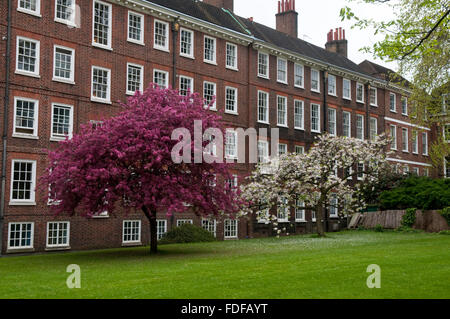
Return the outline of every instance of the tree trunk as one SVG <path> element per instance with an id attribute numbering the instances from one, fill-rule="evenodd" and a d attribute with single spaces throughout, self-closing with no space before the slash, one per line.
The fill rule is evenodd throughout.
<path id="1" fill-rule="evenodd" d="M 319 237 L 325 237 L 324 228 L 323 221 L 322 223 L 323 217 L 323 207 L 322 203 L 319 203 L 316 207 L 316 217 L 317 233 Z"/>
<path id="2" fill-rule="evenodd" d="M 150 226 L 150 252 L 152 253 L 156 253 L 158 252 L 157 247 L 157 228 L 156 211 L 154 210 L 150 210 L 146 207 L 145 206 L 142 208 L 146 217 L 148 218 Z"/>

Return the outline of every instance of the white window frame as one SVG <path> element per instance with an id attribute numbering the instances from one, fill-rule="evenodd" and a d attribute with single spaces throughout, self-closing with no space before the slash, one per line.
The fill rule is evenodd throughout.
<path id="1" fill-rule="evenodd" d="M 53 76 L 52 80 L 54 81 L 66 83 L 71 84 L 75 84 L 74 78 L 75 74 L 75 50 L 71 48 L 63 46 L 58 45 L 54 45 L 53 56 Z M 71 51 L 71 55 L 72 59 L 71 62 L 71 67 L 70 71 L 71 75 L 69 79 L 55 76 L 56 68 L 56 53 L 57 49 L 63 49 L 61 50 Z"/>
<path id="2" fill-rule="evenodd" d="M 76 26 L 75 20 L 76 18 L 76 0 L 73 0 L 73 3 L 71 7 L 72 12 L 71 19 L 72 20 L 68 20 L 60 18 L 57 17 L 57 6 L 58 0 L 55 0 L 55 14 L 54 21 L 57 22 L 65 24 L 71 26 Z"/>
<path id="3" fill-rule="evenodd" d="M 351 113 L 346 111 L 343 112 L 342 126 L 343 132 L 343 136 L 347 137 L 351 137 L 352 136 L 351 131 Z M 346 134 L 347 132 L 346 132 L 344 119 L 347 114 L 348 116 L 348 121 L 349 119 L 348 126 L 348 135 Z"/>
<path id="4" fill-rule="evenodd" d="M 398 148 L 397 131 L 397 126 L 393 125 L 390 125 L 390 137 L 394 139 L 392 140 L 390 148 L 392 150 L 397 150 Z M 395 147 L 391 147 L 394 145 L 395 145 Z M 394 134 L 391 133 L 394 132 Z"/>
<path id="5" fill-rule="evenodd" d="M 182 75 L 180 75 L 179 78 L 179 91 L 182 96 L 181 92 L 183 91 L 182 86 L 182 79 L 189 80 L 191 85 L 190 84 L 189 93 L 186 89 L 186 94 L 193 93 L 194 91 L 194 79 L 191 77 L 186 76 Z"/>
<path id="6" fill-rule="evenodd" d="M 11 222 L 9 223 L 8 224 L 8 236 L 7 249 L 10 250 L 32 249 L 33 249 L 34 245 L 34 222 Z M 23 233 L 22 226 L 25 224 L 31 224 L 30 237 L 30 245 L 24 246 L 10 246 L 11 236 L 11 225 L 15 224 L 13 225 L 21 224 L 21 228 L 20 232 Z M 19 239 L 22 240 L 22 238 Z"/>
<path id="7" fill-rule="evenodd" d="M 141 220 L 123 220 L 122 227 L 122 244 L 139 244 L 141 243 L 142 229 L 142 224 Z M 136 240 L 125 240 L 125 223 L 138 223 L 138 228 L 137 226 L 138 232 L 138 239 Z M 132 236 L 131 233 L 130 236 Z"/>
<path id="8" fill-rule="evenodd" d="M 210 109 L 210 110 L 215 111 L 217 110 L 217 84 L 213 82 L 208 81 L 204 81 L 203 84 L 203 98 L 205 102 L 204 103 L 205 108 L 208 107 L 208 104 L 206 104 L 205 93 L 205 84 L 212 85 L 214 89 L 213 95 L 212 99 L 213 98 L 215 97 L 214 102 Z"/>
<path id="9" fill-rule="evenodd" d="M 443 140 L 448 143 L 450 143 L 450 123 L 447 123 L 443 125 Z"/>
<path id="10" fill-rule="evenodd" d="M 145 16 L 143 15 L 130 10 L 129 9 L 127 16 L 127 41 L 133 43 L 145 46 L 144 40 L 145 26 Z M 141 20 L 140 36 L 140 40 L 137 40 L 129 37 L 130 33 L 130 16 L 133 15 L 140 18 Z"/>
<path id="11" fill-rule="evenodd" d="M 295 154 L 299 155 L 300 154 L 304 154 L 305 152 L 305 147 L 301 145 L 295 145 Z"/>
<path id="12" fill-rule="evenodd" d="M 233 129 L 228 129 L 226 130 L 225 141 L 225 158 L 228 159 L 233 159 L 233 160 L 237 159 L 238 155 L 238 136 L 237 131 L 236 131 Z M 234 135 L 234 141 L 235 141 L 234 145 L 232 149 L 233 152 L 232 153 L 228 153 L 227 150 L 230 147 L 228 143 L 227 142 L 227 138 L 229 134 Z"/>
<path id="13" fill-rule="evenodd" d="M 414 130 L 413 129 L 412 136 L 412 153 L 414 154 L 418 154 L 418 131 Z"/>
<path id="14" fill-rule="evenodd" d="M 408 116 L 408 98 L 406 97 L 402 97 L 401 100 L 401 114 L 405 116 Z M 403 101 L 405 101 L 406 105 L 404 111 L 403 105 Z"/>
<path id="15" fill-rule="evenodd" d="M 205 34 L 203 44 L 203 51 L 204 61 L 205 63 L 217 65 L 217 39 L 213 37 L 207 36 Z M 206 39 L 214 41 L 213 42 L 213 58 L 212 60 L 208 60 L 206 57 Z"/>
<path id="16" fill-rule="evenodd" d="M 332 218 L 337 218 L 338 216 L 338 199 L 336 194 L 333 194 L 331 197 L 330 202 L 329 213 L 329 217 Z M 336 205 L 336 207 L 335 207 L 331 205 Z M 332 211 L 334 212 L 332 215 Z"/>
<path id="17" fill-rule="evenodd" d="M 363 176 L 360 176 L 359 171 L 359 166 L 362 165 L 362 170 L 363 172 L 365 168 L 365 164 L 361 162 L 357 164 L 357 180 L 360 181 L 364 180 L 365 173 L 364 175 L 364 173 L 360 174 Z"/>
<path id="18" fill-rule="evenodd" d="M 111 104 L 111 69 L 101 67 L 93 65 L 91 68 L 91 101 L 100 103 Z M 93 81 L 94 73 L 94 69 L 97 69 L 108 72 L 108 77 L 107 81 L 108 81 L 107 85 L 108 85 L 107 91 L 107 95 L 105 99 L 99 98 L 94 96 L 94 88 Z"/>
<path id="19" fill-rule="evenodd" d="M 176 227 L 179 227 L 185 224 L 189 224 L 193 225 L 193 220 L 191 219 L 177 219 L 176 223 Z"/>
<path id="20" fill-rule="evenodd" d="M 54 108 L 55 106 L 59 106 L 70 109 L 70 115 L 69 132 L 67 136 L 71 139 L 73 135 L 73 131 L 74 113 L 74 107 L 75 106 L 66 104 L 60 103 L 52 103 L 51 106 L 51 122 L 50 120 L 51 126 L 51 136 L 50 140 L 57 141 L 64 140 L 66 136 L 63 136 L 55 135 L 53 128 L 54 112 Z"/>
<path id="21" fill-rule="evenodd" d="M 17 11 L 24 13 L 33 15 L 38 17 L 42 17 L 41 14 L 41 4 L 40 0 L 36 0 L 36 11 L 31 10 L 24 8 L 20 6 L 20 0 L 18 0 Z"/>
<path id="22" fill-rule="evenodd" d="M 335 96 L 337 96 L 337 79 L 335 75 L 328 74 L 328 87 L 327 91 L 328 95 Z M 333 79 L 334 79 L 334 89 L 331 93 L 330 90 L 330 85 L 332 81 L 330 80 Z"/>
<path id="23" fill-rule="evenodd" d="M 228 114 L 238 115 L 238 89 L 234 87 L 226 86 L 225 89 L 225 110 L 224 112 Z M 234 91 L 234 98 L 235 96 L 234 105 L 234 109 L 232 110 L 228 110 L 227 107 L 227 94 L 228 90 L 230 90 Z"/>
<path id="24" fill-rule="evenodd" d="M 265 91 L 259 90 L 258 89 L 257 95 L 258 93 L 257 102 L 257 109 L 258 123 L 269 124 L 269 93 Z M 260 96 L 262 93 L 265 97 L 265 120 L 260 120 Z"/>
<path id="25" fill-rule="evenodd" d="M 284 155 L 288 153 L 288 145 L 284 143 L 278 143 L 278 156 Z M 283 152 L 282 150 L 283 148 Z"/>
<path id="26" fill-rule="evenodd" d="M 365 124 L 364 121 L 364 116 L 360 114 L 357 114 L 356 117 L 356 136 L 354 136 L 358 139 L 363 140 L 365 139 L 364 132 L 365 134 L 364 129 Z M 361 126 L 359 129 L 358 125 L 358 122 L 359 118 L 361 121 Z M 361 136 L 359 137 L 358 138 L 359 132 Z"/>
<path id="27" fill-rule="evenodd" d="M 70 222 L 68 221 L 48 221 L 47 223 L 46 242 L 46 247 L 49 248 L 66 248 L 70 247 Z M 66 238 L 67 236 L 67 242 L 64 244 L 49 244 L 50 226 L 50 224 L 58 224 L 57 230 L 56 230 L 58 234 L 56 238 L 58 239 L 60 238 L 59 234 L 60 230 L 60 224 L 67 224 L 67 233 Z"/>
<path id="28" fill-rule="evenodd" d="M 13 126 L 13 137 L 21 138 L 38 139 L 39 114 L 39 100 L 32 99 L 21 97 L 14 97 L 14 105 Z M 17 101 L 20 101 L 19 100 L 28 102 L 32 102 L 35 103 L 34 116 L 34 121 L 33 134 L 19 133 L 16 132 L 16 128 L 17 106 Z"/>
<path id="29" fill-rule="evenodd" d="M 258 140 L 257 145 L 257 162 L 260 163 L 267 163 L 269 160 L 269 142 L 266 140 Z M 262 153 L 259 151 L 263 151 Z"/>
<path id="30" fill-rule="evenodd" d="M 320 71 L 316 69 L 311 68 L 311 91 L 313 92 L 320 93 L 320 87 L 321 83 L 320 78 Z M 313 88 L 313 82 L 314 78 L 313 74 L 317 74 L 317 89 Z"/>
<path id="31" fill-rule="evenodd" d="M 258 77 L 266 79 L 269 79 L 270 77 L 270 55 L 266 53 L 259 51 L 258 50 L 257 71 Z M 266 74 L 260 73 L 260 55 L 262 55 L 266 57 L 266 63 L 267 61 L 266 70 Z"/>
<path id="32" fill-rule="evenodd" d="M 133 63 L 127 63 L 126 76 L 126 94 L 129 95 L 134 95 L 135 93 L 136 92 L 129 91 L 128 88 L 128 84 L 129 78 L 128 80 L 129 71 L 129 67 L 139 68 L 140 70 L 140 76 L 139 91 L 142 92 L 143 92 L 144 72 L 144 66 L 142 65 L 137 64 Z"/>
<path id="33" fill-rule="evenodd" d="M 167 224 L 168 224 L 166 219 L 157 219 L 157 239 L 158 241 L 161 240 L 162 236 L 167 233 Z M 164 232 L 162 233 L 158 230 L 160 230 L 160 223 L 164 224 Z"/>
<path id="34" fill-rule="evenodd" d="M 280 83 L 284 84 L 288 84 L 288 63 L 287 59 L 282 58 L 278 57 L 277 58 L 277 82 Z M 280 69 L 280 62 L 284 62 L 285 67 L 284 74 L 285 74 L 284 79 L 280 79 L 279 75 Z"/>
<path id="35" fill-rule="evenodd" d="M 194 36 L 194 31 L 184 28 L 180 28 L 180 56 L 188 58 L 194 59 L 194 51 L 195 45 Z M 182 51 L 182 33 L 184 32 L 189 33 L 191 37 L 190 50 L 190 54 L 184 53 Z"/>
<path id="36" fill-rule="evenodd" d="M 17 74 L 34 77 L 40 78 L 40 41 L 38 40 L 33 39 L 21 36 L 17 36 L 16 43 L 16 68 L 15 73 Z M 21 40 L 35 43 L 36 45 L 36 52 L 35 67 L 35 71 L 33 72 L 28 71 L 19 69 L 19 41 Z"/>
<path id="37" fill-rule="evenodd" d="M 306 222 L 306 210 L 304 209 L 300 209 L 297 207 L 304 207 L 305 205 L 305 203 L 304 202 L 300 200 L 296 200 L 295 215 L 295 222 Z M 302 218 L 298 218 L 298 214 L 301 213 Z"/>
<path id="38" fill-rule="evenodd" d="M 26 206 L 35 206 L 36 204 L 35 199 L 36 177 L 36 168 L 37 162 L 36 160 L 18 159 L 12 159 L 11 162 L 11 170 L 10 193 L 10 201 L 9 205 Z M 14 165 L 16 162 L 23 163 L 31 163 L 32 165 L 32 179 L 30 189 L 30 199 L 13 199 L 13 194 L 14 172 Z"/>
<path id="39" fill-rule="evenodd" d="M 169 52 L 169 41 L 170 43 L 169 34 L 169 23 L 161 20 L 155 19 L 154 18 L 153 29 L 153 48 L 157 50 L 166 51 L 164 52 Z M 164 47 L 156 43 L 156 24 L 159 23 L 163 25 L 165 25 L 165 39 L 166 39 Z"/>
<path id="40" fill-rule="evenodd" d="M 390 112 L 395 113 L 397 113 L 396 98 L 396 94 L 394 93 L 389 93 L 389 108 Z M 394 103 L 393 102 L 393 107 L 392 109 L 391 101 L 391 97 L 395 98 L 393 99 Z"/>
<path id="41" fill-rule="evenodd" d="M 294 129 L 299 130 L 304 130 L 304 124 L 305 114 L 304 105 L 304 101 L 300 100 L 294 100 L 294 125 Z M 301 121 L 300 126 L 295 125 L 298 121 L 296 121 L 296 117 L 298 116 L 297 107 L 300 107 L 301 111 Z"/>
<path id="42" fill-rule="evenodd" d="M 422 132 L 422 155 L 427 156 L 428 156 L 428 136 L 427 132 Z"/>
<path id="43" fill-rule="evenodd" d="M 304 65 L 297 63 L 295 63 L 294 66 L 294 87 L 304 89 Z M 301 78 L 301 85 L 297 84 L 297 78 Z M 298 71 L 297 73 L 299 66 L 301 69 L 301 73 L 299 76 Z"/>
<path id="44" fill-rule="evenodd" d="M 369 120 L 369 140 L 374 140 L 375 138 L 378 134 L 378 119 L 375 117 L 370 117 Z"/>
<path id="45" fill-rule="evenodd" d="M 225 47 L 225 51 L 226 55 L 225 60 L 226 64 L 226 68 L 229 69 L 236 71 L 238 71 L 238 46 L 232 43 L 226 42 Z M 233 47 L 235 51 L 235 54 L 234 65 L 228 65 L 228 46 Z"/>
<path id="46" fill-rule="evenodd" d="M 112 4 L 97 0 L 93 1 L 92 22 L 92 46 L 98 47 L 103 49 L 112 50 L 112 19 L 113 21 L 112 12 Z M 96 43 L 94 39 L 95 34 L 94 29 L 95 31 L 95 23 L 94 19 L 95 15 L 95 4 L 98 3 L 104 5 L 108 7 L 109 14 L 108 15 L 109 19 L 108 20 L 108 43 L 107 45 Z"/>
<path id="47" fill-rule="evenodd" d="M 402 128 L 402 152 L 408 153 L 409 151 L 409 133 L 407 128 Z"/>
<path id="48" fill-rule="evenodd" d="M 357 82 L 356 85 L 356 102 L 364 104 L 364 85 L 361 83 Z M 363 89 L 361 90 L 362 94 L 361 99 L 358 99 L 358 88 L 360 87 Z"/>
<path id="49" fill-rule="evenodd" d="M 328 126 L 329 134 L 332 136 L 337 136 L 337 110 L 333 108 L 329 107 L 331 108 L 328 108 Z M 332 120 L 331 113 L 333 113 L 333 121 L 330 120 Z M 333 125 L 330 125 L 331 124 Z"/>
<path id="50" fill-rule="evenodd" d="M 225 219 L 224 222 L 224 239 L 237 239 L 238 237 L 238 231 L 239 227 L 238 220 L 236 219 Z M 227 223 L 235 223 L 235 234 L 234 234 L 230 232 L 230 235 L 227 236 Z M 232 225 L 229 226 L 232 227 Z"/>
<path id="51" fill-rule="evenodd" d="M 351 85 L 351 80 L 344 78 L 343 79 L 343 91 L 342 93 L 343 99 L 350 100 L 351 100 L 351 92 L 352 94 Z M 349 95 L 347 97 L 345 93 L 346 92 L 345 87 L 345 83 L 348 83 L 349 90 L 348 91 Z"/>
<path id="52" fill-rule="evenodd" d="M 204 218 L 202 220 L 202 228 L 208 231 L 216 237 L 217 237 L 217 222 L 214 218 L 213 220 Z M 212 226 L 211 224 L 212 222 Z"/>
<path id="53" fill-rule="evenodd" d="M 288 204 L 288 201 L 284 198 L 279 199 L 287 206 L 283 208 L 279 206 L 281 206 L 280 204 L 277 208 L 277 222 L 280 223 L 288 223 L 289 221 L 289 212 L 290 208 Z"/>
<path id="54" fill-rule="evenodd" d="M 378 107 L 378 103 L 377 94 L 378 94 L 377 89 L 376 87 L 371 87 L 369 91 L 369 102 L 371 106 Z M 373 104 L 372 101 L 371 97 L 372 95 L 372 90 L 374 90 L 374 98 L 375 102 Z"/>
<path id="55" fill-rule="evenodd" d="M 170 87 L 169 86 L 169 72 L 167 71 L 162 70 L 158 69 L 154 69 L 153 72 L 153 82 L 156 83 L 155 78 L 155 76 L 157 72 L 160 73 L 165 74 L 165 82 L 164 86 L 161 87 L 166 88 Z"/>
<path id="56" fill-rule="evenodd" d="M 311 112 L 311 116 L 310 114 L 311 122 L 311 132 L 317 133 L 321 133 L 321 108 L 320 104 L 315 103 L 311 103 L 311 108 L 310 106 Z M 318 110 L 317 115 L 317 125 L 318 129 L 313 129 L 313 124 L 312 126 L 313 120 L 313 107 L 317 107 Z"/>
<path id="57" fill-rule="evenodd" d="M 282 127 L 288 127 L 288 116 L 287 97 L 283 96 L 277 95 L 277 126 Z M 284 118 L 281 118 L 280 120 L 280 101 L 284 101 L 284 104 L 282 104 L 284 107 Z"/>

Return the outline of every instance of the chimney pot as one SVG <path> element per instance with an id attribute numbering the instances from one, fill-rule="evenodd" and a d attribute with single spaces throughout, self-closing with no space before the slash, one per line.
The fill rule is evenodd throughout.
<path id="1" fill-rule="evenodd" d="M 325 45 L 325 47 L 327 51 L 337 53 L 346 57 L 347 57 L 348 49 L 348 43 L 346 39 L 345 38 L 345 30 L 341 27 L 333 29 L 331 29 L 328 33 L 327 38 L 327 42 Z"/>
<path id="2" fill-rule="evenodd" d="M 277 31 L 279 31 L 296 38 L 298 37 L 298 14 L 295 10 L 295 0 L 282 0 L 278 2 L 278 14 L 276 14 L 276 27 Z"/>

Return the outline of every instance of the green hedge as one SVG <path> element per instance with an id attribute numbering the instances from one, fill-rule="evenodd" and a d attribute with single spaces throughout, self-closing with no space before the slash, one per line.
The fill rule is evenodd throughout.
<path id="1" fill-rule="evenodd" d="M 410 177 L 401 182 L 399 186 L 391 190 L 382 192 L 379 199 L 380 203 L 380 207 L 384 210 L 393 209 L 406 209 L 411 207 L 415 207 L 422 210 L 438 210 L 450 206 L 450 179 L 433 179 L 426 177 Z"/>
<path id="2" fill-rule="evenodd" d="M 161 244 L 182 243 L 208 242 L 216 241 L 216 238 L 211 233 L 204 229 L 198 226 L 190 224 L 183 224 L 182 226 L 176 227 L 164 235 L 160 241 Z"/>

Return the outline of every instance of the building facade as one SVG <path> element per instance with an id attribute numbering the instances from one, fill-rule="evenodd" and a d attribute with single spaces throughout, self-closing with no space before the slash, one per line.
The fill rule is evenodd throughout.
<path id="1" fill-rule="evenodd" d="M 78 132 L 81 124 L 101 125 L 101 121 L 116 114 L 127 97 L 144 88 L 151 82 L 179 89 L 181 94 L 189 90 L 200 93 L 207 102 L 216 97 L 214 112 L 219 112 L 229 128 L 280 128 L 280 141 L 278 147 L 271 151 L 271 135 L 258 139 L 258 159 L 263 161 L 274 152 L 306 152 L 318 134 L 324 133 L 368 139 L 385 132 L 394 137 L 392 163 L 401 164 L 420 175 L 431 175 L 428 159 L 429 129 L 414 126 L 408 118 L 408 91 L 378 75 L 375 65 L 369 62 L 358 65 L 347 59 L 347 42 L 344 29 L 336 29 L 327 35 L 326 49 L 315 46 L 297 38 L 298 15 L 294 1 L 281 1 L 278 5 L 277 28 L 273 29 L 234 14 L 233 0 L 154 0 L 8 0 L 0 4 L 0 31 L 2 38 L 0 49 L 0 94 L 4 104 L 0 111 L 3 136 L 2 161 L 2 196 L 0 218 L 2 253 L 76 249 L 104 248 L 147 244 L 149 240 L 147 219 L 140 213 L 128 215 L 103 213 L 88 220 L 77 216 L 54 216 L 36 186 L 47 165 L 47 151 L 56 147 L 58 141 Z M 248 238 L 271 235 L 271 227 L 251 219 L 231 220 L 207 220 L 190 214 L 168 217 L 161 211 L 158 221 L 158 237 L 181 223 L 195 223 L 214 233 L 218 239 Z M 312 211 L 293 211 L 290 221 L 280 216 L 280 222 L 294 228 L 293 233 L 313 232 L 316 222 Z M 338 230 L 344 222 L 335 209 L 329 209 L 327 217 L 331 230 Z M 227 140 L 226 156 L 233 158 L 237 153 L 237 140 L 231 136 Z M 234 168 L 236 176 L 246 175 L 254 168 L 254 164 L 236 164 Z"/>

